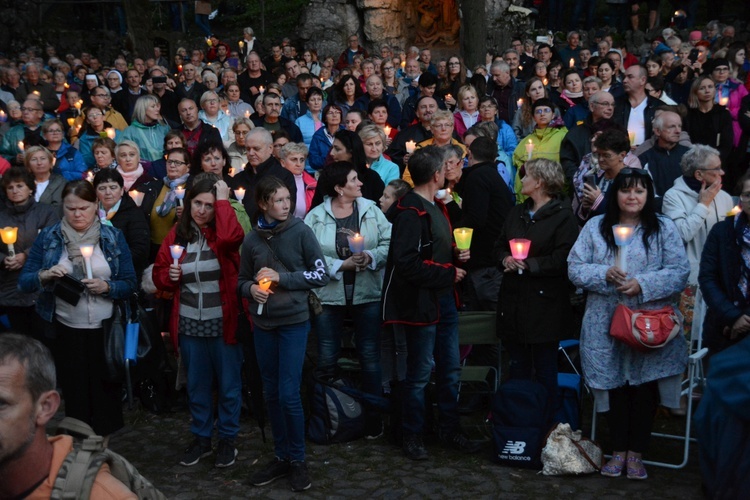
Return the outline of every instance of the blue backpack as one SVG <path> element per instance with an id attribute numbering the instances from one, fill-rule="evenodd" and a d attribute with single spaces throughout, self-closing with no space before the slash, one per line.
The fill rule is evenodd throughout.
<path id="1" fill-rule="evenodd" d="M 364 437 L 365 431 L 365 415 L 363 406 L 360 400 L 351 394 L 356 394 L 360 392 L 350 380 L 342 378 L 330 382 L 316 379 L 311 402 L 311 413 L 308 423 L 308 438 L 312 441 L 319 444 L 327 444 L 351 441 Z"/>
<path id="2" fill-rule="evenodd" d="M 494 460 L 503 465 L 522 468 L 542 469 L 541 452 L 551 426 L 553 409 L 546 390 L 542 384 L 529 380 L 511 379 L 500 386 L 492 400 L 491 417 L 493 429 L 494 453 Z"/>

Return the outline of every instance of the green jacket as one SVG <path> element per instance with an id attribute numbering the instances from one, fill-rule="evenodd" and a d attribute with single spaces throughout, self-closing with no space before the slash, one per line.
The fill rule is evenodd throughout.
<path id="1" fill-rule="evenodd" d="M 140 159 L 147 161 L 154 161 L 163 157 L 164 151 L 164 138 L 170 130 L 170 126 L 163 124 L 157 124 L 153 126 L 147 126 L 142 124 L 135 119 L 130 126 L 124 130 L 119 141 L 128 140 L 134 141 L 138 145 L 140 152 Z"/>
<path id="2" fill-rule="evenodd" d="M 528 159 L 526 147 L 530 140 L 534 147 L 532 154 L 531 159 L 545 158 L 556 162 L 560 161 L 559 157 L 561 144 L 568 131 L 566 127 L 548 127 L 544 129 L 535 128 L 533 132 L 521 140 L 515 150 L 513 156 L 513 162 L 516 169 L 516 176 L 514 184 L 514 190 L 516 194 L 517 203 L 522 203 L 527 197 L 521 194 L 521 180 L 526 171 L 521 169 Z"/>

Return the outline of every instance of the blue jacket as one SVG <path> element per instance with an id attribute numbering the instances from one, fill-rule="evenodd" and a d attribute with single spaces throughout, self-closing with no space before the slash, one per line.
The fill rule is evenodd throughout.
<path id="1" fill-rule="evenodd" d="M 329 135 L 325 126 L 317 130 L 313 136 L 309 146 L 308 164 L 313 171 L 321 170 L 325 165 L 326 159 L 332 148 L 332 139 L 329 140 Z M 344 127 L 340 127 L 342 130 Z"/>
<path id="2" fill-rule="evenodd" d="M 380 98 L 387 103 L 388 113 L 387 123 L 394 129 L 398 129 L 401 123 L 401 105 L 397 99 L 384 90 Z M 354 108 L 361 110 L 367 113 L 369 104 L 372 100 L 368 92 L 357 99 L 354 104 Z"/>
<path id="3" fill-rule="evenodd" d="M 83 178 L 83 174 L 87 171 L 87 166 L 81 153 L 67 142 L 63 142 L 56 154 L 56 160 L 53 172 L 62 175 L 68 181 L 79 180 Z"/>
<path id="4" fill-rule="evenodd" d="M 82 156 L 87 168 L 88 169 L 92 169 L 96 164 L 92 149 L 93 141 L 101 136 L 97 133 L 84 133 L 78 138 L 78 142 L 76 146 Z M 115 131 L 115 142 L 119 143 L 121 136 L 121 132 L 118 130 L 113 128 Z"/>
<path id="5" fill-rule="evenodd" d="M 53 283 L 42 284 L 39 275 L 40 271 L 49 269 L 59 263 L 65 243 L 63 237 L 61 229 L 61 222 L 42 230 L 34 242 L 19 278 L 19 290 L 29 293 L 41 291 L 36 304 L 36 311 L 45 320 L 50 322 L 54 319 L 55 309 L 55 297 L 52 292 Z M 137 280 L 129 249 L 122 232 L 114 227 L 101 225 L 100 247 L 110 266 L 112 275 L 109 281 L 110 290 L 106 297 L 114 300 L 129 298 L 137 288 Z"/>
<path id="6" fill-rule="evenodd" d="M 305 114 L 301 116 L 296 119 L 295 124 L 300 130 L 302 134 L 303 141 L 305 145 L 309 147 L 311 143 L 312 138 L 316 131 L 314 119 L 311 112 L 308 110 Z M 321 127 L 325 126 L 321 124 Z M 320 116 L 317 118 L 321 118 Z"/>
<path id="7" fill-rule="evenodd" d="M 498 133 L 497 142 L 500 149 L 506 153 L 509 158 L 512 158 L 515 150 L 518 144 L 518 140 L 512 127 L 505 122 L 504 120 L 496 119 L 495 122 L 499 129 Z"/>

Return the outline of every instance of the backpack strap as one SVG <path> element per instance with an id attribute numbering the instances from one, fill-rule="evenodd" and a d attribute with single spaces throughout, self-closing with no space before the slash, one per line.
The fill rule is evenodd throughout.
<path id="1" fill-rule="evenodd" d="M 85 439 L 90 437 L 97 436 L 89 424 L 80 420 L 70 417 L 65 417 L 58 425 L 56 434 L 58 435 L 63 434 L 75 437 L 77 436 Z"/>
<path id="2" fill-rule="evenodd" d="M 102 465 L 106 459 L 106 455 L 102 452 L 76 448 L 68 454 L 61 467 L 55 480 L 50 498 L 54 500 L 73 500 L 83 498 L 89 498 L 96 477 Z"/>

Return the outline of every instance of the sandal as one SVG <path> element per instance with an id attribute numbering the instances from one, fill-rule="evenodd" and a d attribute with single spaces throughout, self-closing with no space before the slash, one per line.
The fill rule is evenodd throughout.
<path id="1" fill-rule="evenodd" d="M 648 478 L 647 472 L 641 458 L 633 457 L 627 457 L 627 478 L 635 480 L 644 480 Z"/>
<path id="2" fill-rule="evenodd" d="M 601 468 L 601 475 L 608 477 L 620 477 L 624 466 L 625 460 L 622 456 L 618 454 L 614 454 L 607 464 Z"/>

